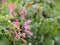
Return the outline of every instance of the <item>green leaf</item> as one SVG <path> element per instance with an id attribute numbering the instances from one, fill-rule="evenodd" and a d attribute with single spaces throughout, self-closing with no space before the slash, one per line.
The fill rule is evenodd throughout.
<path id="1" fill-rule="evenodd" d="M 3 29 L 1 25 L 0 27 L 0 31 Z"/>
<path id="2" fill-rule="evenodd" d="M 0 22 L 4 22 L 5 21 L 5 17 L 1 15 L 0 16 Z"/>
<path id="3" fill-rule="evenodd" d="M 10 45 L 10 44 L 6 37 L 3 37 L 1 41 L 0 39 L 0 45 Z"/>
<path id="4" fill-rule="evenodd" d="M 22 45 L 21 42 L 16 42 L 18 41 L 14 42 L 14 45 Z"/>
<path id="5" fill-rule="evenodd" d="M 57 35 L 55 38 L 56 42 L 60 44 L 60 35 Z"/>
<path id="6" fill-rule="evenodd" d="M 45 38 L 43 42 L 43 45 L 54 45 L 54 40 L 47 38 Z"/>

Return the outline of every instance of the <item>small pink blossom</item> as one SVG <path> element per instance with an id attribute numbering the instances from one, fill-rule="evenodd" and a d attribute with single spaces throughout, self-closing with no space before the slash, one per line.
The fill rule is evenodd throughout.
<path id="1" fill-rule="evenodd" d="M 18 37 L 20 35 L 16 34 L 15 37 Z"/>
<path id="2" fill-rule="evenodd" d="M 12 19 L 13 17 L 13 15 L 10 15 L 9 18 Z"/>
<path id="3" fill-rule="evenodd" d="M 27 30 L 24 31 L 31 36 L 33 36 L 33 33 Z"/>
<path id="4" fill-rule="evenodd" d="M 9 9 L 13 11 L 16 9 L 16 5 L 12 4 L 9 4 Z"/>
<path id="5" fill-rule="evenodd" d="M 25 38 L 26 37 L 26 33 L 22 33 L 21 36 Z"/>
<path id="6" fill-rule="evenodd" d="M 14 37 L 14 38 L 17 42 L 19 35 L 16 33 Z"/>
<path id="7" fill-rule="evenodd" d="M 29 30 L 30 29 L 30 25 L 29 27 L 28 25 L 24 27 L 26 29 L 24 30 Z"/>
<path id="8" fill-rule="evenodd" d="M 17 42 L 17 38 L 15 37 L 14 38 Z"/>
<path id="9" fill-rule="evenodd" d="M 22 15 L 26 14 L 25 13 L 25 8 L 23 8 L 20 13 Z"/>
<path id="10" fill-rule="evenodd" d="M 3 0 L 3 4 L 7 5 L 5 4 L 7 4 L 6 0 Z"/>
<path id="11" fill-rule="evenodd" d="M 9 32 L 12 33 L 13 33 L 12 29 L 10 29 Z"/>
<path id="12" fill-rule="evenodd" d="M 16 16 L 17 13 L 15 12 L 13 12 L 13 16 Z"/>
<path id="13" fill-rule="evenodd" d="M 28 19 L 26 22 L 28 23 L 26 24 L 30 24 L 31 20 Z"/>
<path id="14" fill-rule="evenodd" d="M 14 22 L 15 25 L 19 27 L 20 25 L 19 21 L 17 19 L 16 22 Z"/>
<path id="15" fill-rule="evenodd" d="M 28 33 L 30 34 L 28 35 L 33 36 L 33 33 L 31 32 Z"/>
<path id="16" fill-rule="evenodd" d="M 24 31 L 27 33 L 29 33 L 29 31 L 27 30 Z"/>
<path id="17" fill-rule="evenodd" d="M 27 13 L 25 12 L 25 8 L 23 8 L 20 13 L 25 19 L 27 15 Z"/>
<path id="18" fill-rule="evenodd" d="M 28 25 L 27 22 L 24 22 L 24 26 Z"/>
<path id="19" fill-rule="evenodd" d="M 28 19 L 24 24 L 25 25 L 27 25 L 31 23 L 31 20 Z"/>
<path id="20" fill-rule="evenodd" d="M 23 16 L 25 19 L 27 17 L 27 13 L 26 12 Z"/>

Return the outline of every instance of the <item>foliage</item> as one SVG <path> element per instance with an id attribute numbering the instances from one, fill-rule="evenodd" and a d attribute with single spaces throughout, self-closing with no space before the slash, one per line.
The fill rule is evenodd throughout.
<path id="1" fill-rule="evenodd" d="M 60 7 L 59 3 L 60 5 L 60 0 L 6 0 L 1 4 L 0 15 L 0 45 L 60 45 Z"/>

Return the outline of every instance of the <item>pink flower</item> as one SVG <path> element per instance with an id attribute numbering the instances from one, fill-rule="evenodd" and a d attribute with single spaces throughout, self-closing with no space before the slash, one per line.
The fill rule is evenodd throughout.
<path id="1" fill-rule="evenodd" d="M 12 33 L 13 33 L 12 29 L 10 29 L 9 32 Z"/>
<path id="2" fill-rule="evenodd" d="M 23 16 L 25 19 L 27 15 L 27 14 L 26 12 Z"/>
<path id="3" fill-rule="evenodd" d="M 24 22 L 24 26 L 28 25 L 27 22 Z"/>
<path id="4" fill-rule="evenodd" d="M 16 33 L 14 37 L 14 38 L 17 42 L 19 35 Z"/>
<path id="5" fill-rule="evenodd" d="M 27 15 L 27 13 L 25 12 L 25 8 L 23 8 L 20 13 L 25 19 Z"/>
<path id="6" fill-rule="evenodd" d="M 19 37 L 18 33 L 17 35 L 16 33 L 15 37 Z"/>
<path id="7" fill-rule="evenodd" d="M 10 15 L 9 18 L 12 19 L 13 17 L 13 15 Z"/>
<path id="8" fill-rule="evenodd" d="M 28 19 L 24 24 L 25 25 L 27 25 L 31 23 L 31 20 Z"/>
<path id="9" fill-rule="evenodd" d="M 26 37 L 26 33 L 22 33 L 21 36 L 25 38 Z"/>
<path id="10" fill-rule="evenodd" d="M 31 36 L 33 36 L 33 33 L 29 31 L 25 30 L 25 32 Z"/>
<path id="11" fill-rule="evenodd" d="M 20 25 L 19 21 L 17 19 L 16 22 L 14 24 L 19 27 Z"/>
<path id="12" fill-rule="evenodd" d="M 3 4 L 7 5 L 5 4 L 7 4 L 6 0 L 3 0 Z"/>
<path id="13" fill-rule="evenodd" d="M 28 33 L 30 34 L 28 35 L 33 36 L 33 33 L 31 32 Z"/>
<path id="14" fill-rule="evenodd" d="M 29 33 L 29 31 L 27 30 L 24 31 L 27 33 Z"/>
<path id="15" fill-rule="evenodd" d="M 13 12 L 13 16 L 16 16 L 16 12 Z"/>
<path id="16" fill-rule="evenodd" d="M 15 37 L 14 38 L 17 42 L 17 38 Z"/>
<path id="17" fill-rule="evenodd" d="M 31 20 L 28 19 L 26 22 L 28 23 L 26 24 L 30 24 Z"/>
<path id="18" fill-rule="evenodd" d="M 20 13 L 22 15 L 26 14 L 25 13 L 25 8 L 23 8 Z"/>
<path id="19" fill-rule="evenodd" d="M 12 4 L 9 4 L 9 6 L 10 10 L 14 11 L 16 9 L 16 5 Z"/>
<path id="20" fill-rule="evenodd" d="M 28 25 L 24 27 L 26 29 L 24 30 L 29 30 L 30 29 L 30 25 L 29 27 Z"/>

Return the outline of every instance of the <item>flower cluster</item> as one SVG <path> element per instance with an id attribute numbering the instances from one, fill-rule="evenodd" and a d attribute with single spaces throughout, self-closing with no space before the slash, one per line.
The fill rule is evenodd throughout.
<path id="1" fill-rule="evenodd" d="M 10 4 L 9 5 L 9 9 L 13 11 L 16 9 L 16 5 L 12 3 Z"/>
<path id="2" fill-rule="evenodd" d="M 21 30 L 20 23 L 20 22 L 18 18 L 17 17 L 17 12 L 15 11 L 16 7 L 14 4 L 10 4 L 9 7 L 10 11 L 11 9 L 13 14 L 10 15 L 10 18 L 13 18 L 14 16 L 15 20 L 13 24 L 19 28 L 19 30 L 18 28 L 14 34 L 14 38 L 16 41 L 20 39 L 21 37 L 26 38 L 26 35 L 28 35 L 32 36 L 33 34 L 34 33 L 30 32 L 30 26 L 31 20 L 30 19 L 26 20 L 27 15 L 25 7 L 24 9 L 23 7 L 19 14 L 21 15 L 21 17 L 25 19 L 24 26 L 23 24 L 24 31 L 22 28 Z M 9 32 L 12 33 L 14 32 L 13 29 L 10 29 Z M 22 31 L 22 32 L 21 33 L 21 31 Z"/>
<path id="3" fill-rule="evenodd" d="M 29 31 L 30 27 L 29 25 L 31 21 L 31 20 L 28 19 L 24 24 L 25 32 L 29 34 L 31 37 L 33 34 L 33 33 Z"/>

